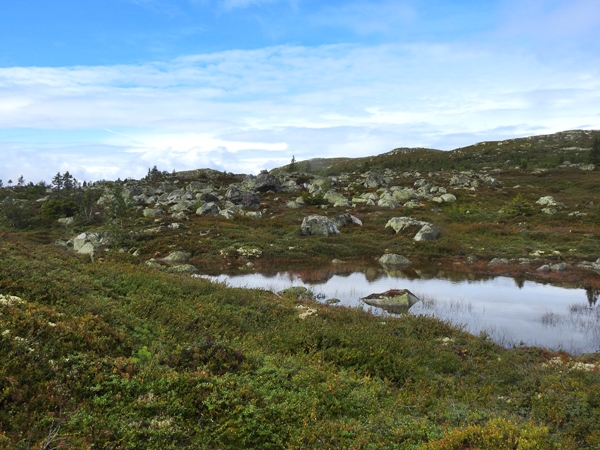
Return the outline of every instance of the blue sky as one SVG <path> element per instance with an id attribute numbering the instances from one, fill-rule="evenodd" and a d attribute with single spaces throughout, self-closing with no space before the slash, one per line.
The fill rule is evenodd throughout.
<path id="1" fill-rule="evenodd" d="M 478 142 L 581 128 L 600 129 L 600 4 L 597 0 L 379 1 L 243 0 L 3 0 L 0 22 L 0 178 L 5 182 L 23 175 L 27 181 L 49 180 L 56 172 L 68 170 L 81 180 L 142 177 L 152 165 L 166 171 L 208 167 L 246 174 L 288 163 L 293 155 L 298 158 L 375 155 L 404 145 L 449 149 Z"/>

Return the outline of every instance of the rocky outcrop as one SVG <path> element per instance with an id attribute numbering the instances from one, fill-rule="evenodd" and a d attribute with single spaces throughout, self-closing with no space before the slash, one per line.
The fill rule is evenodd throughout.
<path id="1" fill-rule="evenodd" d="M 301 227 L 301 234 L 308 236 L 328 236 L 334 234 L 339 234 L 339 230 L 335 224 L 335 222 L 325 216 L 312 215 L 304 218 Z"/>

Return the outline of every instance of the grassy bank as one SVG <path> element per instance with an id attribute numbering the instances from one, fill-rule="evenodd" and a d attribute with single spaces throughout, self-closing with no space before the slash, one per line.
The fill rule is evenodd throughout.
<path id="1" fill-rule="evenodd" d="M 232 289 L 200 279 L 152 272 L 129 255 L 110 252 L 101 261 L 75 257 L 25 240 L 20 234 L 5 232 L 0 243 L 0 330 L 2 366 L 0 370 L 0 446 L 7 448 L 165 448 L 399 448 L 416 449 L 515 448 L 564 449 L 597 448 L 600 444 L 600 378 L 597 355 L 577 359 L 534 348 L 503 349 L 484 336 L 471 336 L 446 323 L 424 317 L 378 318 L 361 311 L 287 299 L 259 290 Z M 300 306 L 312 308 L 317 312 L 302 319 Z"/>

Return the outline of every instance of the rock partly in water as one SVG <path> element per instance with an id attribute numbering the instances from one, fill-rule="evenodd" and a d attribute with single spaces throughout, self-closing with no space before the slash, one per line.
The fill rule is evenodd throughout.
<path id="1" fill-rule="evenodd" d="M 399 290 L 393 289 L 383 293 L 373 294 L 360 299 L 365 303 L 371 306 L 375 306 L 383 309 L 389 312 L 399 314 L 408 312 L 409 308 L 421 300 L 408 290 L 404 289 Z"/>
<path id="2" fill-rule="evenodd" d="M 301 286 L 294 286 L 277 292 L 281 297 L 297 299 L 299 300 L 306 299 L 314 299 L 314 294 L 310 290 L 305 287 Z"/>
<path id="3" fill-rule="evenodd" d="M 412 264 L 412 262 L 404 256 L 395 254 L 385 254 L 379 259 L 379 263 L 384 266 L 407 266 Z"/>

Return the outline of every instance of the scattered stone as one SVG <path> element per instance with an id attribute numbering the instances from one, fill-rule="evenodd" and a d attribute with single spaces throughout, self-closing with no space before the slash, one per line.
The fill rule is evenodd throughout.
<path id="1" fill-rule="evenodd" d="M 172 215 L 173 218 L 179 220 L 189 220 L 189 217 L 182 211 L 181 211 L 173 214 Z"/>
<path id="2" fill-rule="evenodd" d="M 504 258 L 494 258 L 487 264 L 490 265 L 506 265 L 510 264 L 510 261 L 508 259 Z"/>
<path id="3" fill-rule="evenodd" d="M 234 204 L 242 206 L 246 208 L 253 209 L 258 209 L 260 206 L 260 199 L 257 194 L 240 190 L 237 186 L 231 185 L 225 194 L 225 198 L 230 201 Z"/>
<path id="4" fill-rule="evenodd" d="M 550 266 L 550 270 L 554 272 L 561 272 L 567 269 L 568 265 L 566 263 L 562 262 L 563 263 L 554 264 Z"/>
<path id="5" fill-rule="evenodd" d="M 440 196 L 444 203 L 453 203 L 457 201 L 457 200 L 456 196 L 452 194 L 447 193 Z"/>
<path id="6" fill-rule="evenodd" d="M 439 238 L 441 233 L 439 231 L 435 226 L 429 224 L 423 226 L 417 234 L 412 238 L 416 241 L 431 241 L 435 240 Z"/>
<path id="7" fill-rule="evenodd" d="M 332 298 L 325 301 L 326 304 L 329 305 L 337 304 L 341 302 L 342 301 L 336 298 Z"/>
<path id="8" fill-rule="evenodd" d="M 166 213 L 161 209 L 159 208 L 155 209 L 151 208 L 147 208 L 143 210 L 143 215 L 148 218 L 152 218 L 163 215 Z"/>
<path id="9" fill-rule="evenodd" d="M 379 259 L 379 263 L 383 266 L 407 266 L 412 264 L 412 261 L 405 257 L 401 255 L 393 254 L 385 254 Z"/>
<path id="10" fill-rule="evenodd" d="M 308 307 L 303 305 L 299 305 L 295 307 L 298 309 L 303 312 L 301 312 L 298 317 L 303 320 L 312 315 L 316 315 L 317 313 L 317 309 Z"/>
<path id="11" fill-rule="evenodd" d="M 551 269 L 550 265 L 545 264 L 537 268 L 536 271 L 541 272 L 550 272 L 551 270 Z"/>
<path id="12" fill-rule="evenodd" d="M 557 213 L 557 209 L 555 208 L 543 208 L 541 211 L 542 213 L 550 215 L 553 215 Z"/>
<path id="13" fill-rule="evenodd" d="M 59 224 L 63 225 L 64 226 L 68 226 L 72 225 L 75 221 L 75 218 L 73 217 L 67 217 L 65 218 L 61 218 L 57 220 Z"/>
<path id="14" fill-rule="evenodd" d="M 554 200 L 552 196 L 544 196 L 546 197 L 542 197 L 535 202 L 535 203 L 540 205 L 543 206 L 548 206 L 548 207 L 552 206 L 556 206 L 558 205 L 556 201 Z"/>
<path id="15" fill-rule="evenodd" d="M 218 205 L 216 203 L 212 202 L 207 202 L 209 203 L 206 203 L 196 210 L 196 214 L 202 216 L 208 215 L 212 215 L 216 216 L 219 215 L 220 209 Z"/>
<path id="16" fill-rule="evenodd" d="M 348 213 L 334 217 L 332 220 L 338 229 L 345 226 L 352 224 L 356 224 L 357 225 L 362 226 L 362 221 L 356 217 Z"/>
<path id="17" fill-rule="evenodd" d="M 168 264 L 184 263 L 188 261 L 191 257 L 191 253 L 183 251 L 176 251 L 171 253 L 167 256 L 165 257 L 160 260 Z"/>
<path id="18" fill-rule="evenodd" d="M 325 216 L 312 215 L 304 218 L 301 227 L 301 234 L 309 236 L 328 236 L 334 234 L 339 234 L 339 231 L 334 222 L 330 219 Z"/>
<path id="19" fill-rule="evenodd" d="M 333 264 L 337 264 L 335 265 L 342 264 L 346 264 L 346 262 L 342 260 L 336 259 L 334 259 L 330 262 Z"/>

